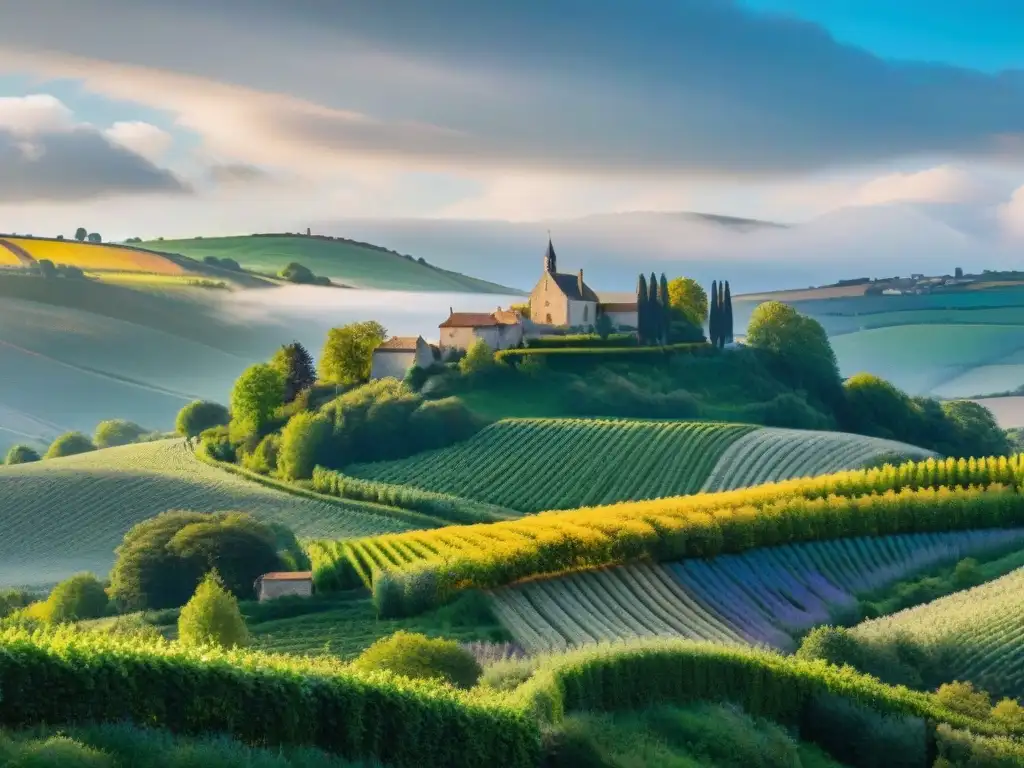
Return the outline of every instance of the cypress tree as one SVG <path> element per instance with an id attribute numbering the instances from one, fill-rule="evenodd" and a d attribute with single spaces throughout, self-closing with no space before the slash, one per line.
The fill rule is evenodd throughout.
<path id="1" fill-rule="evenodd" d="M 734 342 L 733 318 L 732 298 L 729 283 L 727 280 L 725 286 L 725 335 L 727 344 Z"/>
<path id="2" fill-rule="evenodd" d="M 659 292 L 661 301 L 661 313 L 662 335 L 663 342 L 667 344 L 670 340 L 669 338 L 671 327 L 671 310 L 669 298 L 668 283 L 665 273 L 662 273 L 660 277 L 660 288 Z"/>
<path id="3" fill-rule="evenodd" d="M 710 294 L 709 319 L 709 331 L 708 335 L 711 345 L 717 345 L 717 336 L 719 320 L 719 316 L 717 302 L 718 293 L 717 288 L 717 281 L 713 281 Z"/>
<path id="4" fill-rule="evenodd" d="M 646 280 L 642 273 L 638 277 L 637 292 L 637 330 L 639 341 L 643 344 L 647 339 L 648 329 L 647 316 L 648 292 Z"/>
<path id="5" fill-rule="evenodd" d="M 661 309 L 659 300 L 658 283 L 655 273 L 651 272 L 650 279 L 648 285 L 649 290 L 648 313 L 649 343 L 658 343 L 661 336 Z"/>
<path id="6" fill-rule="evenodd" d="M 724 286 L 724 282 L 719 282 L 718 289 L 718 338 L 717 340 L 719 348 L 724 347 L 727 331 L 727 317 L 725 305 Z"/>

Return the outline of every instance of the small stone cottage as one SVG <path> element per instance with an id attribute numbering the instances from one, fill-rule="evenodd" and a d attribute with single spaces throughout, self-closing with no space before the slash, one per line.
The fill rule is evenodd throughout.
<path id="1" fill-rule="evenodd" d="M 411 367 L 416 366 L 427 368 L 435 362 L 435 349 L 420 336 L 416 337 L 392 337 L 381 344 L 373 351 L 370 378 L 375 379 L 390 377 L 402 379 Z"/>
<path id="2" fill-rule="evenodd" d="M 495 351 L 517 347 L 523 339 L 524 330 L 522 317 L 516 312 L 511 310 L 504 310 L 499 307 L 494 313 L 473 313 L 455 312 L 450 308 L 450 316 L 439 325 L 440 333 L 440 349 L 442 355 L 455 350 L 466 351 L 477 339 L 482 339 Z"/>
<path id="3" fill-rule="evenodd" d="M 313 592 L 313 574 L 309 571 L 301 572 L 271 572 L 258 577 L 254 585 L 257 598 L 260 602 L 287 596 L 310 597 Z"/>

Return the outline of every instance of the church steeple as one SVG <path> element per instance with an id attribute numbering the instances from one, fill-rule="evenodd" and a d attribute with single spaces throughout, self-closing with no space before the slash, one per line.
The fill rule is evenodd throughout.
<path id="1" fill-rule="evenodd" d="M 557 259 L 551 240 L 549 232 L 549 240 L 544 259 L 544 268 L 547 273 L 554 274 L 557 272 Z"/>

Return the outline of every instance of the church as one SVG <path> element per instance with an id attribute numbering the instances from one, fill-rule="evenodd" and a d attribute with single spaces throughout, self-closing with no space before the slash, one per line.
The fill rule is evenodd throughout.
<path id="1" fill-rule="evenodd" d="M 638 321 L 635 295 L 631 300 L 628 295 L 599 295 L 585 283 L 582 269 L 575 274 L 558 272 L 556 254 L 550 237 L 543 262 L 544 273 L 530 294 L 530 319 L 535 324 L 555 327 L 588 329 L 593 327 L 600 315 L 607 315 L 617 329 L 636 329 Z"/>

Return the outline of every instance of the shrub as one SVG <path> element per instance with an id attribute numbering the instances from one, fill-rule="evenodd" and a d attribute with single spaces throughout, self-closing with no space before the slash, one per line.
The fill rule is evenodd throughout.
<path id="1" fill-rule="evenodd" d="M 246 369 L 236 381 L 231 394 L 231 429 L 234 436 L 236 429 L 239 435 L 261 435 L 271 422 L 277 409 L 284 404 L 285 388 L 285 379 L 279 370 L 268 364 L 257 364 Z"/>
<path id="2" fill-rule="evenodd" d="M 0 592 L 0 619 L 4 619 L 9 615 L 32 604 L 36 600 L 36 596 L 26 590 L 18 589 L 4 590 Z"/>
<path id="3" fill-rule="evenodd" d="M 411 391 L 415 392 L 419 392 L 431 374 L 424 368 L 418 365 L 413 365 L 408 370 L 403 380 L 404 385 Z"/>
<path id="4" fill-rule="evenodd" d="M 979 719 L 986 719 L 990 713 L 991 703 L 989 695 L 982 691 L 976 690 L 971 682 L 962 682 L 957 681 L 940 686 L 935 695 L 937 700 L 951 710 Z"/>
<path id="5" fill-rule="evenodd" d="M 468 349 L 464 358 L 460 360 L 458 364 L 460 372 L 465 376 L 479 378 L 487 376 L 496 370 L 495 353 L 484 339 L 477 339 Z"/>
<path id="6" fill-rule="evenodd" d="M 317 464 L 329 462 L 329 453 L 333 436 L 333 426 L 330 420 L 324 416 L 311 412 L 300 412 L 291 417 L 281 433 L 280 446 L 277 457 L 277 466 L 282 477 L 289 480 L 310 479 Z"/>
<path id="7" fill-rule="evenodd" d="M 46 453 L 44 458 L 49 459 L 64 457 L 90 452 L 96 450 L 96 446 L 86 436 L 79 432 L 69 432 L 57 438 L 50 446 Z"/>
<path id="8" fill-rule="evenodd" d="M 1018 740 L 1003 737 L 981 736 L 966 730 L 956 730 L 945 724 L 940 724 L 936 730 L 936 749 L 938 757 L 934 764 L 934 768 L 1016 768 L 1024 764 L 1024 745 Z"/>
<path id="9" fill-rule="evenodd" d="M 1009 733 L 1024 737 L 1024 709 L 1019 702 L 1013 699 L 1006 698 L 999 701 L 993 708 L 991 712 L 991 719 L 1005 728 Z"/>
<path id="10" fill-rule="evenodd" d="M 119 419 L 102 421 L 97 427 L 94 436 L 94 443 L 99 448 L 106 448 L 130 444 L 138 441 L 140 437 L 147 433 L 146 429 L 132 422 Z"/>
<path id="11" fill-rule="evenodd" d="M 197 400 L 183 407 L 178 413 L 176 421 L 176 430 L 178 434 L 190 439 L 198 436 L 205 431 L 228 424 L 230 420 L 230 415 L 227 408 L 220 404 L 208 401 Z"/>
<path id="12" fill-rule="evenodd" d="M 244 456 L 243 466 L 250 471 L 265 475 L 270 474 L 276 470 L 281 439 L 280 435 L 273 433 L 265 436 L 259 443 L 254 451 Z"/>
<path id="13" fill-rule="evenodd" d="M 429 638 L 420 634 L 401 631 L 377 641 L 363 652 L 353 663 L 356 668 L 367 670 L 386 670 L 415 679 L 439 679 L 461 688 L 471 688 L 479 678 L 482 670 L 474 657 L 452 640 Z"/>
<path id="14" fill-rule="evenodd" d="M 39 461 L 41 458 L 40 454 L 34 449 L 28 446 L 22 445 L 15 445 L 8 451 L 5 461 L 6 465 L 15 465 Z"/>
<path id="15" fill-rule="evenodd" d="M 218 461 L 232 463 L 237 460 L 238 452 L 230 436 L 230 432 L 228 426 L 220 426 L 205 431 L 200 435 L 201 445 L 210 457 Z"/>
<path id="16" fill-rule="evenodd" d="M 187 646 L 219 646 L 225 648 L 232 648 L 246 645 L 248 641 L 248 631 L 238 607 L 237 599 L 225 590 L 215 572 L 210 572 L 200 583 L 191 599 L 182 609 L 178 623 L 178 641 Z"/>
<path id="17" fill-rule="evenodd" d="M 93 574 L 83 573 L 74 576 L 58 584 L 46 600 L 45 615 L 49 622 L 59 623 L 99 618 L 106 614 L 109 599 L 102 583 Z"/>

